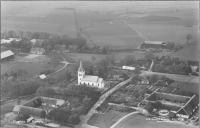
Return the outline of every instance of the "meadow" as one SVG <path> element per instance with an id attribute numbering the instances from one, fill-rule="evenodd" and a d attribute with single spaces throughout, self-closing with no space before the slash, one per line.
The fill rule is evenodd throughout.
<path id="1" fill-rule="evenodd" d="M 182 44 L 186 44 L 186 35 L 191 33 L 192 37 L 191 41 L 198 39 L 197 31 L 198 19 L 197 17 L 198 11 L 193 3 L 182 2 L 178 4 L 173 4 L 169 3 L 161 7 L 162 3 L 156 3 L 157 6 L 155 8 L 154 2 L 149 3 L 139 2 L 135 2 L 131 3 L 127 2 L 113 2 L 113 5 L 109 2 L 100 3 L 96 2 L 86 3 L 87 2 L 82 2 L 78 4 L 77 2 L 72 2 L 69 4 L 65 4 L 61 2 L 54 5 L 54 2 L 49 2 L 49 7 L 44 7 L 43 12 L 41 7 L 37 7 L 38 11 L 31 6 L 29 10 L 29 8 L 24 8 L 25 12 L 18 12 L 17 14 L 13 14 L 8 11 L 5 15 L 3 12 L 1 23 L 2 28 L 0 29 L 3 31 L 14 30 L 21 31 L 37 31 L 61 34 L 66 34 L 70 37 L 76 37 L 76 30 L 74 12 L 71 10 L 55 10 L 55 7 L 65 5 L 69 7 L 76 7 L 76 16 L 78 24 L 78 29 L 82 28 L 84 33 L 85 33 L 91 38 L 93 43 L 101 46 L 122 47 L 138 48 L 146 39 L 141 34 L 148 38 L 148 40 L 151 40 L 171 42 Z M 171 10 L 173 10 L 179 9 L 178 13 Z M 6 15 L 11 17 L 5 20 Z M 99 11 L 99 13 L 95 13 L 94 11 Z M 101 10 L 103 6 L 104 10 Z M 90 12 L 86 11 L 90 9 Z M 123 21 L 125 20 L 128 24 Z M 110 12 L 110 14 L 106 13 Z M 188 7 L 184 6 L 187 5 Z"/>
<path id="2" fill-rule="evenodd" d="M 18 62 L 7 62 L 5 63 L 1 63 L 1 74 L 2 76 L 5 72 L 6 73 L 10 74 L 12 70 L 14 72 L 15 72 L 19 70 L 19 69 L 23 69 L 27 71 L 29 73 L 26 76 L 26 78 L 32 78 L 36 75 L 37 75 L 41 74 L 39 73 L 45 70 L 52 69 L 53 69 L 53 66 L 48 64 L 34 63 Z M 61 64 L 57 66 L 55 70 L 57 70 L 63 67 L 64 65 L 65 64 Z"/>

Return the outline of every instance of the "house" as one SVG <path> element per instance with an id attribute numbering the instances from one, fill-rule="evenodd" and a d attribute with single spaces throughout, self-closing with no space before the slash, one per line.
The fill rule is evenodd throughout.
<path id="1" fill-rule="evenodd" d="M 178 117 L 187 118 L 188 118 L 193 115 L 196 110 L 198 109 L 199 105 L 198 97 L 195 95 L 191 96 L 193 97 L 177 95 L 173 94 L 169 94 L 161 92 L 156 92 L 157 90 L 152 93 L 146 98 L 141 102 L 143 105 L 144 103 L 147 104 L 149 102 L 153 102 L 160 101 L 162 105 L 161 107 L 163 107 L 160 109 L 166 109 L 172 111 L 170 112 L 175 112 L 175 113 Z M 139 107 L 140 105 L 140 103 L 139 102 Z"/>
<path id="2" fill-rule="evenodd" d="M 10 50 L 6 50 L 8 51 L 1 52 L 1 62 L 10 61 L 8 60 L 14 59 L 14 53 Z"/>
<path id="3" fill-rule="evenodd" d="M 60 99 L 51 98 L 39 96 L 37 97 L 36 97 L 29 101 L 21 105 L 15 105 L 13 109 L 13 113 L 16 114 L 25 113 L 30 115 L 33 116 L 41 117 L 42 112 L 44 109 L 47 113 L 49 112 L 54 108 L 56 108 L 64 104 L 65 102 L 64 100 Z M 35 106 L 36 103 L 40 103 L 39 102 L 42 104 L 36 107 Z"/>
<path id="4" fill-rule="evenodd" d="M 135 67 L 127 66 L 123 66 L 122 69 L 126 70 L 130 70 L 134 71 L 135 69 Z"/>
<path id="5" fill-rule="evenodd" d="M 47 77 L 45 76 L 47 75 L 43 74 L 38 77 L 41 79 L 45 79 Z"/>
<path id="6" fill-rule="evenodd" d="M 96 87 L 100 89 L 103 89 L 105 84 L 103 78 L 99 78 L 98 76 L 85 75 L 85 71 L 82 65 L 82 63 L 80 60 L 80 66 L 78 70 L 78 85 L 85 84 L 92 87 Z"/>
<path id="7" fill-rule="evenodd" d="M 41 97 L 42 104 L 43 106 L 47 106 L 51 107 L 56 108 L 60 106 L 65 103 L 65 101 L 61 99 L 50 98 L 46 97 Z"/>
<path id="8" fill-rule="evenodd" d="M 69 52 L 75 52 L 78 48 L 79 47 L 75 44 L 76 45 L 69 45 L 69 50 L 68 48 Z"/>
<path id="9" fill-rule="evenodd" d="M 8 39 L 1 39 L 1 44 L 9 44 L 13 41 L 16 40 L 14 41 L 18 41 L 16 42 L 23 40 L 20 38 L 10 38 Z"/>
<path id="10" fill-rule="evenodd" d="M 147 49 L 154 48 L 159 49 L 163 49 L 163 48 L 166 44 L 162 41 L 144 41 L 144 42 L 140 47 L 140 49 Z"/>
<path id="11" fill-rule="evenodd" d="M 45 52 L 44 48 L 31 48 L 30 53 L 35 54 L 44 54 Z"/>

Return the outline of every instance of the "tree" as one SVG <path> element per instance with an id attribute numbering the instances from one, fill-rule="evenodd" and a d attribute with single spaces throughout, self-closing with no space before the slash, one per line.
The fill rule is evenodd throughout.
<path id="1" fill-rule="evenodd" d="M 55 72 L 55 68 L 59 65 L 60 58 L 59 54 L 54 53 L 56 52 L 52 52 L 50 53 L 51 59 L 51 63 L 53 67 L 53 68 Z"/>
<path id="2" fill-rule="evenodd" d="M 96 62 L 96 57 L 94 56 L 91 57 L 93 64 L 93 66 Z"/>
<path id="3" fill-rule="evenodd" d="M 145 110 L 147 110 L 150 114 L 153 110 L 153 106 L 152 103 L 147 102 L 149 103 L 145 106 Z"/>
<path id="4" fill-rule="evenodd" d="M 41 119 L 42 117 L 45 121 L 46 116 L 47 116 L 45 111 L 43 109 L 41 113 Z"/>
<path id="5" fill-rule="evenodd" d="M 191 33 L 190 35 L 189 33 L 186 37 L 187 41 L 187 44 L 189 44 L 189 40 L 192 39 Z"/>
<path id="6" fill-rule="evenodd" d="M 134 74 L 131 79 L 131 81 L 134 85 L 135 84 L 139 81 L 139 75 L 138 74 Z"/>
<path id="7" fill-rule="evenodd" d="M 159 77 L 159 76 L 155 74 L 154 74 L 150 76 L 150 81 L 149 79 L 150 83 L 152 83 L 153 85 L 158 81 Z"/>
<path id="8" fill-rule="evenodd" d="M 162 104 L 160 101 L 156 101 L 153 105 L 156 109 L 160 109 Z"/>
<path id="9" fill-rule="evenodd" d="M 75 124 L 75 125 L 79 123 L 80 122 L 80 118 L 79 118 L 78 114 L 74 113 L 76 114 L 74 114 L 69 117 L 69 121 L 71 124 Z"/>
<path id="10" fill-rule="evenodd" d="M 21 102 L 21 98 L 18 98 L 17 100 L 17 104 L 18 106 Z"/>

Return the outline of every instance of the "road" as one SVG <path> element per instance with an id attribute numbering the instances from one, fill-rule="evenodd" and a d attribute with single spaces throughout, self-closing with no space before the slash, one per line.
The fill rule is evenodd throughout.
<path id="1" fill-rule="evenodd" d="M 115 91 L 131 81 L 131 78 L 128 79 L 120 83 L 111 89 L 101 96 L 97 102 L 95 104 L 90 110 L 87 115 L 83 118 L 80 124 L 80 127 L 84 128 L 88 128 L 89 126 L 87 124 L 88 120 L 90 119 L 93 114 L 95 110 L 100 104 L 100 102 L 102 102 L 104 100 Z"/>

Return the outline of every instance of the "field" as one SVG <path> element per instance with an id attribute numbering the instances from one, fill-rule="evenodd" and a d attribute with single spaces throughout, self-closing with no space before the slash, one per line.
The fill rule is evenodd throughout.
<path id="1" fill-rule="evenodd" d="M 1 31 L 10 31 L 8 30 L 23 31 L 46 32 L 58 34 L 66 34 L 70 37 L 75 37 L 76 35 L 76 29 L 74 20 L 74 16 L 73 11 L 66 11 L 54 10 L 51 10 L 43 12 L 38 12 L 30 13 L 32 12 L 25 13 L 21 13 L 13 16 L 6 20 L 1 20 L 1 27 L 2 25 Z"/>
<path id="2" fill-rule="evenodd" d="M 128 113 L 116 111 L 110 109 L 108 110 L 107 110 L 105 114 L 96 114 L 96 113 L 92 115 L 92 116 L 88 122 L 89 125 L 96 126 L 100 128 L 109 128 L 111 126 L 121 118 L 127 114 Z"/>
<path id="3" fill-rule="evenodd" d="M 29 78 L 33 78 L 35 75 L 39 75 L 39 73 L 45 70 L 52 69 L 53 69 L 52 65 L 47 64 L 35 63 L 18 62 L 17 62 L 9 62 L 1 64 L 1 74 L 2 76 L 5 72 L 6 73 L 10 74 L 12 70 L 14 72 L 15 72 L 20 69 L 23 69 L 27 71 L 28 73 L 29 74 L 25 77 Z M 57 70 L 64 66 L 64 64 L 60 64 L 60 65 L 56 67 L 56 71 Z"/>
<path id="4" fill-rule="evenodd" d="M 8 3 L 6 7 L 5 5 L 2 10 L 5 10 L 5 8 L 9 8 L 13 11 L 3 11 L 1 23 L 1 31 L 15 30 L 32 31 L 40 31 L 61 34 L 66 34 L 70 37 L 75 37 L 76 35 L 75 17 L 73 11 L 55 10 L 56 7 L 76 7 L 76 16 L 78 25 L 78 29 L 83 28 L 83 32 L 87 34 L 91 38 L 93 43 L 103 46 L 120 47 L 138 48 L 144 40 L 161 41 L 172 42 L 180 44 L 185 44 L 187 40 L 186 39 L 186 34 L 191 34 L 193 38 L 189 41 L 193 41 L 198 39 L 198 26 L 198 8 L 196 2 L 173 2 L 166 2 L 164 5 L 162 1 L 157 3 L 153 2 L 144 3 L 146 2 L 133 2 L 118 1 L 114 2 L 90 2 L 92 3 L 84 2 L 49 2 L 47 7 L 43 7 L 44 3 L 37 2 L 32 4 L 27 2 L 22 9 L 20 4 L 10 7 Z M 40 6 L 32 6 L 39 4 Z M 171 10 L 175 10 L 178 9 L 177 12 Z"/>
<path id="5" fill-rule="evenodd" d="M 190 128 L 190 126 L 187 126 L 179 124 L 169 123 L 161 122 L 157 122 L 153 120 L 146 120 L 146 117 L 142 115 L 138 114 L 134 114 L 130 116 L 121 121 L 115 128 Z"/>

